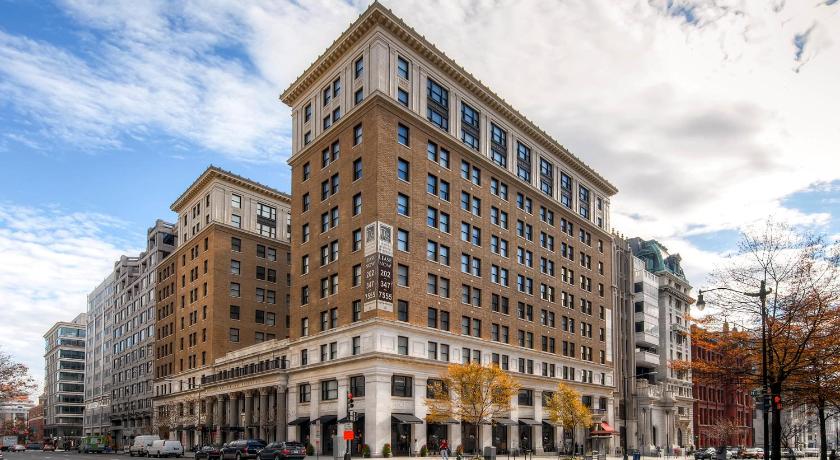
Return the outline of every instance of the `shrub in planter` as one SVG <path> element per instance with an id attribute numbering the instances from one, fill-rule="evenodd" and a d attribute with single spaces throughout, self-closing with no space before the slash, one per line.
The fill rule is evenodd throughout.
<path id="1" fill-rule="evenodd" d="M 429 453 L 427 446 L 425 444 L 421 446 L 420 452 L 420 456 L 423 457 L 427 457 Z"/>
<path id="2" fill-rule="evenodd" d="M 387 458 L 391 457 L 392 452 L 391 450 L 391 446 L 389 443 L 385 443 L 382 450 L 383 456 Z"/>
<path id="3" fill-rule="evenodd" d="M 370 454 L 370 449 L 369 445 L 365 444 L 364 443 L 362 450 L 362 454 L 364 458 L 370 458 L 371 452 Z"/>
<path id="4" fill-rule="evenodd" d="M 308 443 L 306 445 L 306 453 L 309 457 L 310 456 L 314 455 L 314 447 L 312 444 Z"/>

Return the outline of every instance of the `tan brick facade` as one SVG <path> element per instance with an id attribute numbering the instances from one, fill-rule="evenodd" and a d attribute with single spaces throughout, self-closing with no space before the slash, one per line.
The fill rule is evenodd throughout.
<path id="1" fill-rule="evenodd" d="M 576 358 L 580 358 L 580 346 L 592 347 L 592 361 L 598 363 L 607 343 L 599 337 L 610 308 L 611 236 L 526 187 L 519 187 L 520 180 L 448 139 L 435 129 L 385 98 L 374 98 L 342 122 L 343 127 L 302 153 L 293 163 L 293 215 L 297 216 L 291 245 L 298 248 L 292 261 L 293 280 L 292 305 L 301 305 L 291 310 L 291 338 L 301 336 L 301 318 L 309 318 L 310 335 L 320 331 L 320 313 L 338 307 L 338 327 L 353 322 L 353 301 L 362 301 L 363 286 L 352 286 L 353 267 L 364 263 L 362 250 L 353 251 L 353 233 L 376 219 L 409 232 L 410 252 L 394 251 L 394 313 L 380 310 L 362 313 L 360 320 L 375 316 L 396 320 L 399 301 L 409 302 L 409 323 L 425 327 L 428 323 L 428 307 L 449 312 L 451 333 L 460 334 L 462 316 L 481 320 L 481 337 L 490 341 L 492 324 L 509 327 L 510 345 L 516 345 L 519 330 L 533 334 L 533 349 L 541 350 L 541 336 L 555 338 L 555 354 L 562 356 L 563 341 L 575 344 Z M 449 202 L 426 192 L 429 173 L 449 183 Z M 428 274 L 449 279 L 449 298 L 427 294 Z M 449 215 L 449 233 L 427 226 L 427 209 L 431 207 Z M 449 266 L 427 259 L 428 242 L 449 246 Z M 338 272 L 340 294 L 320 299 L 320 280 Z M 426 158 L 429 142 L 449 151 L 449 169 Z M 340 174 L 340 194 L 321 201 L 321 182 Z M 481 229 L 481 246 L 462 241 L 460 235 L 462 222 Z M 460 172 L 462 158 L 481 170 L 481 186 L 461 177 Z M 335 241 L 339 243 L 339 260 L 320 267 L 321 248 Z M 321 215 L 339 206 L 340 225 L 321 234 Z M 337 141 L 341 146 L 338 160 L 321 169 L 321 152 Z M 482 260 L 480 276 L 461 272 L 461 255 Z M 462 191 L 481 200 L 479 217 L 461 208 Z M 462 285 L 481 290 L 480 305 L 462 304 Z M 508 288 L 490 281 L 493 265 L 508 270 Z M 492 252 L 490 248 L 492 235 L 508 241 L 508 258 Z M 396 203 L 398 193 L 410 198 L 410 217 L 396 214 Z M 532 295 L 516 291 L 517 274 L 533 279 Z M 491 206 L 507 214 L 507 230 L 490 222 Z M 410 182 L 397 179 L 397 158 L 410 162 Z M 495 179 L 508 185 L 507 201 L 491 193 L 490 182 Z M 508 314 L 492 311 L 492 295 L 508 297 Z M 396 130 L 399 123 L 410 129 L 409 147 L 398 144 Z M 517 220 L 532 226 L 532 242 L 516 235 Z M 409 268 L 409 286 L 400 286 L 396 273 L 400 264 Z M 518 247 L 531 253 L 531 267 L 516 262 Z M 554 277 L 540 272 L 540 261 L 543 257 L 554 263 Z M 531 214 L 517 207 L 518 192 L 531 200 Z M 540 284 L 554 288 L 554 302 L 540 298 Z M 554 314 L 554 328 L 540 324 L 541 310 Z M 554 213 L 554 226 L 540 220 L 540 206 Z M 540 247 L 541 232 L 554 239 L 554 251 Z M 353 163 L 362 158 L 362 179 L 353 182 Z M 353 217 L 353 195 L 362 194 L 362 212 Z M 310 302 L 302 306 L 300 287 L 309 285 Z M 354 127 L 362 125 L 362 143 L 353 146 Z M 575 332 L 561 330 L 564 317 L 575 321 Z M 563 246 L 574 248 L 574 260 L 559 255 Z M 563 268 L 574 272 L 574 282 L 562 282 Z M 591 291 L 581 288 L 581 276 L 591 279 Z M 592 338 L 580 334 L 583 324 L 592 326 Z M 310 241 L 302 242 L 303 225 L 309 225 Z M 302 259 L 309 256 L 309 274 L 302 274 Z M 564 293 L 574 297 L 574 305 L 563 306 Z M 519 302 L 525 305 L 525 320 L 517 317 Z M 572 233 L 560 231 L 562 221 L 572 224 Z M 310 196 L 310 210 L 303 211 L 303 195 Z M 303 181 L 303 167 L 310 164 L 310 179 Z M 580 240 L 580 229 L 590 235 L 588 245 Z M 591 258 L 587 268 L 581 265 L 581 254 Z M 587 301 L 586 313 L 582 310 L 580 301 Z"/>

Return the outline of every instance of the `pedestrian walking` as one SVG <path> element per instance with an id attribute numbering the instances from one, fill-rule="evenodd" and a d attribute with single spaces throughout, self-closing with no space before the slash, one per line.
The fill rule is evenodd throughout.
<path id="1" fill-rule="evenodd" d="M 440 443 L 440 452 L 442 459 L 443 460 L 448 460 L 448 443 L 446 439 L 442 439 Z"/>

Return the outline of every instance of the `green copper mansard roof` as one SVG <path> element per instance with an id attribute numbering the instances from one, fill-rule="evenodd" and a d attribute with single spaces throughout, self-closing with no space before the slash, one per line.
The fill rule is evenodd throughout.
<path id="1" fill-rule="evenodd" d="M 643 240 L 640 238 L 632 238 L 629 242 L 634 255 L 645 262 L 646 270 L 652 273 L 658 273 L 666 271 L 687 282 L 685 275 L 681 266 L 681 257 L 678 253 L 672 255 L 668 253 L 668 249 L 656 240 Z"/>

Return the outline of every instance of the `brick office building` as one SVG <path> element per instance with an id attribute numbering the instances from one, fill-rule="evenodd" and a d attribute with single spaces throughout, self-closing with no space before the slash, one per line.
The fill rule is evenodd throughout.
<path id="1" fill-rule="evenodd" d="M 293 129 L 292 182 L 293 237 L 291 338 L 289 386 L 289 419 L 317 420 L 315 428 L 324 440 L 332 430 L 324 425 L 346 414 L 343 389 L 355 388 L 365 418 L 359 426 L 375 455 L 387 441 L 401 455 L 444 438 L 468 451 L 492 444 L 502 449 L 521 447 L 542 451 L 588 443 L 586 433 L 563 433 L 543 417 L 542 400 L 562 378 L 570 383 L 596 411 L 608 411 L 612 382 L 610 327 L 611 235 L 607 233 L 609 200 L 615 188 L 388 11 L 374 3 L 280 98 L 292 108 Z M 479 427 L 464 424 L 430 425 L 425 420 L 426 383 L 441 374 L 449 362 L 495 363 L 515 373 L 524 387 L 507 422 Z M 303 429 L 292 427 L 287 434 L 300 440 Z"/>
<path id="2" fill-rule="evenodd" d="M 228 399 L 214 402 L 220 409 L 196 400 L 187 405 L 174 403 L 170 395 L 186 390 L 201 391 L 201 383 L 216 358 L 244 347 L 287 337 L 289 277 L 289 202 L 288 195 L 215 167 L 209 167 L 170 207 L 180 216 L 173 232 L 177 237 L 177 249 L 157 265 L 155 343 L 155 387 L 156 429 L 163 434 L 169 432 L 189 446 L 206 438 L 212 416 L 236 405 L 240 394 L 234 394 Z M 188 420 L 185 414 L 201 415 Z"/>
<path id="3" fill-rule="evenodd" d="M 756 405 L 747 388 L 735 383 L 731 383 L 712 385 L 708 382 L 694 381 L 693 386 L 693 394 L 695 398 L 693 412 L 693 419 L 696 447 L 701 448 L 724 446 L 741 446 L 752 447 L 754 443 L 753 413 Z M 692 361 L 707 361 L 712 362 L 721 358 L 714 351 L 692 342 Z M 728 325 L 725 323 L 722 335 L 728 331 Z M 693 331 L 698 326 L 692 326 Z"/>

